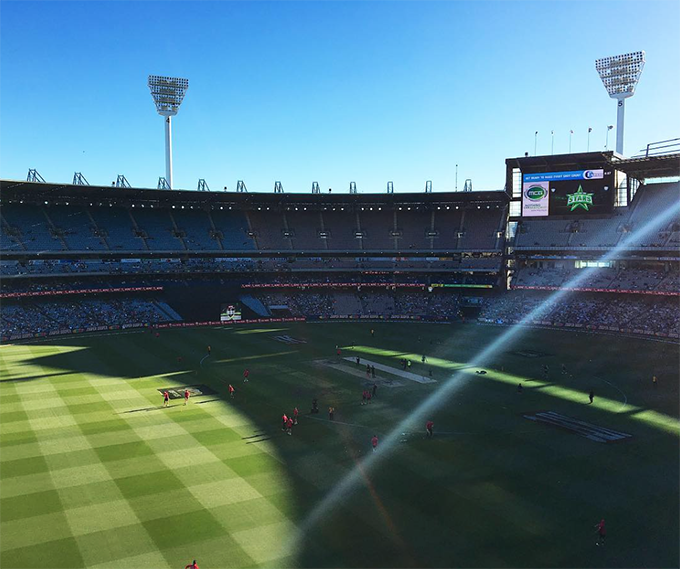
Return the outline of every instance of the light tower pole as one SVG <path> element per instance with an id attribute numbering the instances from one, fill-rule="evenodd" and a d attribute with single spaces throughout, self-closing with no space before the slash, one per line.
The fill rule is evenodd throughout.
<path id="1" fill-rule="evenodd" d="M 645 63 L 645 51 L 639 51 L 596 60 L 595 65 L 604 86 L 610 97 L 617 100 L 617 116 L 616 149 L 617 154 L 623 154 L 624 117 L 625 107 L 625 99 L 633 96 Z"/>
<path id="2" fill-rule="evenodd" d="M 151 75 L 148 78 L 148 85 L 155 103 L 157 111 L 161 116 L 165 117 L 165 145 L 166 167 L 166 181 L 171 190 L 173 186 L 172 149 L 171 122 L 171 117 L 177 114 L 188 87 L 188 80 L 186 79 Z"/>

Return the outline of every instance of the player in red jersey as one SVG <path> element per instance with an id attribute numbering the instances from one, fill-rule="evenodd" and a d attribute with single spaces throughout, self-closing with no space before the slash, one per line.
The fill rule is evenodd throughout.
<path id="1" fill-rule="evenodd" d="M 244 382 L 248 382 L 249 378 L 249 369 L 246 368 L 243 373 L 244 381 Z"/>
<path id="2" fill-rule="evenodd" d="M 185 567 L 185 569 L 199 569 L 199 567 L 196 562 L 196 560 L 193 560 L 193 562 Z"/>
<path id="3" fill-rule="evenodd" d="M 604 545 L 606 537 L 605 519 L 601 519 L 601 520 L 595 527 L 598 534 L 598 540 L 596 543 L 597 546 Z"/>
<path id="4" fill-rule="evenodd" d="M 371 391 L 369 390 L 366 391 L 367 399 L 367 403 L 371 405 L 372 399 Z"/>
<path id="5" fill-rule="evenodd" d="M 184 396 L 184 405 L 187 405 L 190 395 L 190 394 L 188 390 L 189 389 L 185 389 Z"/>
<path id="6" fill-rule="evenodd" d="M 169 395 L 168 391 L 166 391 L 163 393 L 164 401 L 163 406 L 166 407 L 168 407 L 169 403 Z"/>
<path id="7" fill-rule="evenodd" d="M 228 388 L 230 396 L 233 400 L 234 397 L 234 394 L 235 390 L 233 386 L 230 383 L 228 387 Z"/>
<path id="8" fill-rule="evenodd" d="M 371 440 L 374 453 L 376 451 L 378 443 L 378 439 L 377 435 L 374 434 L 374 435 Z"/>
<path id="9" fill-rule="evenodd" d="M 426 424 L 426 427 L 427 437 L 430 438 L 433 436 L 433 425 L 434 425 L 433 421 L 429 420 Z"/>
<path id="10" fill-rule="evenodd" d="M 282 430 L 286 431 L 286 426 L 288 419 L 287 415 L 284 413 L 282 417 Z"/>
<path id="11" fill-rule="evenodd" d="M 362 393 L 362 401 L 361 405 L 365 405 L 367 401 L 367 392 L 365 389 Z"/>
<path id="12" fill-rule="evenodd" d="M 293 424 L 296 425 L 298 424 L 298 417 L 299 411 L 297 407 L 295 407 L 293 411 Z"/>
<path id="13" fill-rule="evenodd" d="M 292 430 L 293 422 L 292 418 L 289 417 L 286 422 L 286 431 L 288 435 L 292 435 Z"/>

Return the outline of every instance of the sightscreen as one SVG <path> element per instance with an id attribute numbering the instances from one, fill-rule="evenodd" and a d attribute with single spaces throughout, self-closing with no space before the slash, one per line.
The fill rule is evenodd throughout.
<path id="1" fill-rule="evenodd" d="M 615 198 L 615 182 L 614 171 L 610 168 L 582 170 L 541 173 L 523 173 L 522 196 L 522 217 L 564 216 L 578 217 L 609 213 L 613 210 Z"/>

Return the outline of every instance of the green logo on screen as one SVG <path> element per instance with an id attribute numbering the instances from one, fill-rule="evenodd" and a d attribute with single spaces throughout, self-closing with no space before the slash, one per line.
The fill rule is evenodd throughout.
<path id="1" fill-rule="evenodd" d="M 567 194 L 568 199 L 567 204 L 568 207 L 571 207 L 570 211 L 573 211 L 577 208 L 582 208 L 589 212 L 589 206 L 593 206 L 593 201 L 592 199 L 593 193 L 585 193 L 583 190 L 581 184 L 576 192 L 572 194 Z"/>
<path id="2" fill-rule="evenodd" d="M 540 186 L 532 186 L 526 190 L 525 194 L 527 198 L 533 201 L 537 201 L 543 199 L 547 195 L 547 191 L 544 187 Z"/>

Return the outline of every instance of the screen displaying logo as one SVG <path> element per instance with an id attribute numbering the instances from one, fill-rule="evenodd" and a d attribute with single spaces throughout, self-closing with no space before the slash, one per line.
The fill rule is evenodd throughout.
<path id="1" fill-rule="evenodd" d="M 600 169 L 598 170 L 585 170 L 583 173 L 583 178 L 586 179 L 603 179 L 604 175 L 604 170 Z"/>
<path id="2" fill-rule="evenodd" d="M 616 177 L 613 168 L 597 168 L 552 172 L 534 172 L 522 173 L 522 217 L 554 216 L 597 215 L 612 213 L 617 192 L 611 190 L 616 187 Z"/>
<path id="3" fill-rule="evenodd" d="M 542 182 L 536 182 L 524 183 L 522 195 L 522 215 L 536 217 L 549 215 L 549 184 L 546 180 Z"/>
<path id="4" fill-rule="evenodd" d="M 567 202 L 567 207 L 570 207 L 570 211 L 573 211 L 578 208 L 582 208 L 587 211 L 593 204 L 593 193 L 588 193 L 584 192 L 582 187 L 583 186 L 579 185 L 578 189 L 575 193 L 571 194 L 567 194 L 568 199 Z"/>
<path id="5" fill-rule="evenodd" d="M 223 322 L 241 320 L 242 316 L 241 311 L 241 307 L 240 303 L 236 303 L 232 304 L 223 304 L 221 308 L 220 320 Z"/>
<path id="6" fill-rule="evenodd" d="M 543 198 L 548 194 L 544 187 L 535 185 L 533 185 L 526 190 L 526 197 L 534 202 Z"/>

